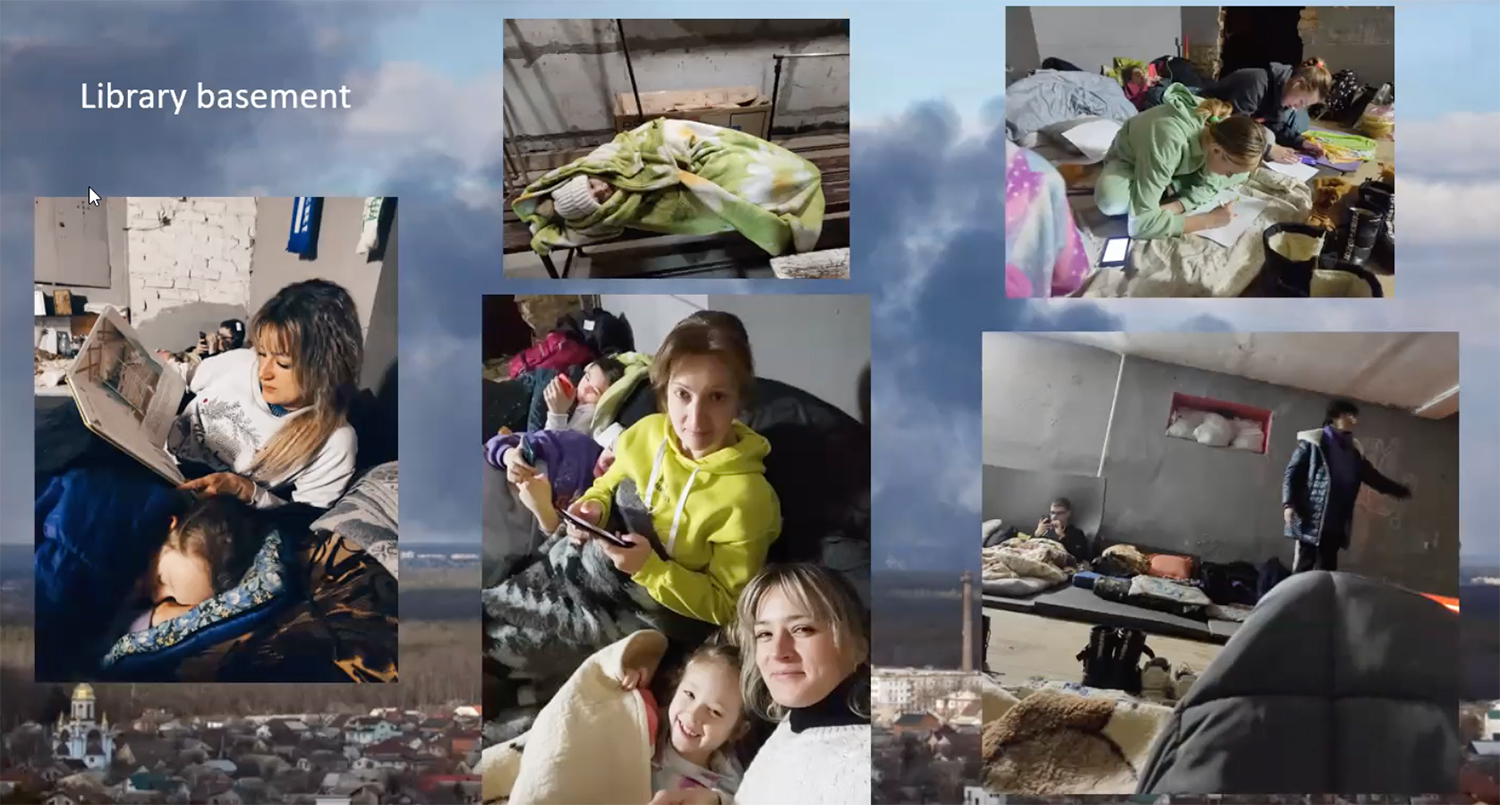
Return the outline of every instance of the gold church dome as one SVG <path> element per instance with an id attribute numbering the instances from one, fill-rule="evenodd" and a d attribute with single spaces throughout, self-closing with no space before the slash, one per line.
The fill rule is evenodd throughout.
<path id="1" fill-rule="evenodd" d="M 95 695 L 93 688 L 87 683 L 80 683 L 74 689 L 72 695 L 72 700 L 95 700 Z"/>

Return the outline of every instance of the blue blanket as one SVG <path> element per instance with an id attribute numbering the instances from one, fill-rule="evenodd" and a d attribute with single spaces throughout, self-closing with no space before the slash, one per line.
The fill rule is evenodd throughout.
<path id="1" fill-rule="evenodd" d="M 1138 113 L 1117 82 L 1107 76 L 1084 72 L 1041 70 L 1032 75 L 1017 81 L 1006 88 L 1005 105 L 1007 137 L 1017 143 L 1028 134 L 1054 124 L 1089 116 L 1113 119 L 1122 123 Z"/>
<path id="2" fill-rule="evenodd" d="M 109 464 L 75 467 L 59 475 L 38 478 L 35 505 L 35 555 L 36 678 L 40 681 L 64 681 L 92 677 L 114 636 L 111 631 L 137 580 L 146 572 L 151 555 L 164 539 L 172 516 L 180 511 L 185 498 L 144 467 Z"/>

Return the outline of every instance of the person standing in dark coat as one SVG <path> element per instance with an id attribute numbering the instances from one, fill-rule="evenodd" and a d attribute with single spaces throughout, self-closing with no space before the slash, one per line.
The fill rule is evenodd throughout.
<path id="1" fill-rule="evenodd" d="M 1320 157 L 1323 149 L 1316 141 L 1304 137 L 1311 123 L 1306 108 L 1324 102 L 1332 89 L 1332 77 L 1321 59 L 1310 59 L 1295 67 L 1274 62 L 1263 68 L 1245 68 L 1234 71 L 1197 91 L 1202 97 L 1218 99 L 1229 103 L 1236 113 L 1253 117 L 1270 131 L 1276 141 L 1267 148 L 1267 158 L 1280 163 L 1297 163 L 1300 158 L 1298 151 Z"/>
<path id="2" fill-rule="evenodd" d="M 1356 501 L 1362 486 L 1369 486 L 1379 492 L 1403 500 L 1412 496 L 1408 487 L 1381 474 L 1364 456 L 1352 433 L 1358 418 L 1358 407 L 1350 400 L 1336 399 L 1328 405 L 1323 429 L 1298 433 L 1298 445 L 1285 471 L 1282 492 L 1286 537 L 1296 540 L 1292 570 L 1294 574 L 1312 570 L 1337 570 L 1338 552 L 1348 547 Z"/>

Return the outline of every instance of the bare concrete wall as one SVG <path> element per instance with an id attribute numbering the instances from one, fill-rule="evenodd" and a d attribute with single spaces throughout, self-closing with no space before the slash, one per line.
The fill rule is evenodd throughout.
<path id="1" fill-rule="evenodd" d="M 1187 57 L 1205 77 L 1212 77 L 1218 74 L 1221 43 L 1221 20 L 1222 6 L 1183 6 L 1182 11 L 1182 34 L 1189 44 Z"/>
<path id="2" fill-rule="evenodd" d="M 1095 475 L 1099 465 L 1114 385 L 1120 362 L 1119 356 L 1101 349 L 1020 334 L 988 332 L 982 336 L 982 422 L 983 460 L 984 464 L 1034 471 Z"/>
<path id="3" fill-rule="evenodd" d="M 1394 7 L 1352 6 L 1348 7 L 1311 7 L 1304 9 L 1301 27 L 1305 56 L 1323 58 L 1330 70 L 1353 69 L 1364 83 L 1374 86 L 1395 81 L 1395 42 Z"/>
<path id="4" fill-rule="evenodd" d="M 1072 7 L 1035 6 L 1030 9 L 1036 40 L 1036 48 L 1040 58 L 1057 57 L 1073 63 L 1084 71 L 1097 72 L 1101 67 L 1112 65 L 1114 57 L 1128 57 L 1147 61 L 1176 52 L 1176 41 L 1182 34 L 1182 9 L 1178 6 Z"/>
<path id="5" fill-rule="evenodd" d="M 1107 504 L 1107 483 L 1105 479 L 1088 475 L 1037 472 L 985 465 L 982 474 L 982 518 L 986 521 L 1000 518 L 1008 526 L 1014 526 L 1025 533 L 1031 533 L 1040 519 L 1048 514 L 1051 502 L 1060 497 L 1067 498 L 1074 512 L 1071 521 L 1091 539 L 1098 533 Z"/>
<path id="6" fill-rule="evenodd" d="M 1006 49 L 1005 54 L 1007 72 L 1006 79 L 1007 85 L 1026 76 L 1032 71 L 1040 67 L 1042 58 L 1039 52 L 1030 7 L 1020 6 L 1008 6 L 1005 10 Z"/>
<path id="7" fill-rule="evenodd" d="M 506 134 L 526 151 L 570 148 L 606 140 L 614 134 L 613 97 L 632 89 L 615 20 L 508 20 L 504 24 L 505 105 L 512 127 Z M 640 91 L 683 90 L 728 86 L 757 86 L 769 98 L 773 81 L 772 53 L 847 52 L 849 48 L 848 20 L 625 20 L 623 28 Z M 849 120 L 849 63 L 847 57 L 785 61 L 775 123 L 778 132 L 832 126 L 847 127 Z"/>
<path id="8" fill-rule="evenodd" d="M 870 310 L 867 296 L 827 294 L 787 295 L 624 295 L 603 295 L 599 305 L 630 320 L 638 351 L 655 352 L 670 329 L 691 313 L 706 309 L 722 310 L 740 316 L 751 338 L 757 375 L 786 383 L 813 394 L 857 419 L 860 415 L 860 374 L 870 363 Z"/>
<path id="9" fill-rule="evenodd" d="M 985 334 L 984 463 L 1042 471 L 1094 474 L 1107 427 L 1109 434 L 1104 470 L 1108 493 L 1101 531 L 1106 539 L 1195 554 L 1212 561 L 1245 560 L 1259 562 L 1276 555 L 1289 564 L 1292 546 L 1281 534 L 1280 480 L 1295 445 L 1296 432 L 1321 425 L 1326 396 L 1222 374 L 1126 358 L 1112 418 L 1110 412 L 1118 356 L 1098 349 L 1009 334 Z M 1361 495 L 1345 569 L 1434 592 L 1456 594 L 1458 545 L 1458 420 L 1425 420 L 1400 411 L 1366 404 L 1360 418 L 1359 437 L 1367 456 L 1383 473 L 1413 487 L 1414 499 L 1400 503 L 1367 490 Z M 1163 435 L 1173 391 L 1266 408 L 1274 412 L 1268 454 L 1210 448 Z"/>
<path id="10" fill-rule="evenodd" d="M 286 249 L 294 199 L 290 197 L 256 199 L 258 221 L 263 233 L 256 241 L 254 249 L 254 272 L 248 293 L 247 306 L 252 312 L 289 283 L 318 278 L 341 284 L 352 295 L 368 339 L 372 324 L 371 316 L 384 267 L 383 261 L 370 261 L 355 252 L 360 235 L 365 199 L 352 197 L 324 197 L 315 260 L 304 260 Z M 393 320 L 389 325 L 394 330 L 395 324 Z"/>

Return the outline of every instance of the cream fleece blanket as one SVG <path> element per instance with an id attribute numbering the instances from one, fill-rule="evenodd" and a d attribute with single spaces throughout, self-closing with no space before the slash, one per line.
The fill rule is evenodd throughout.
<path id="1" fill-rule="evenodd" d="M 985 591 L 1001 595 L 1019 597 L 1032 594 L 1066 582 L 1071 576 L 1071 572 L 1063 568 L 1072 561 L 1062 544 L 1047 538 L 1014 539 L 982 549 L 982 577 Z"/>
<path id="2" fill-rule="evenodd" d="M 652 799 L 651 771 L 656 723 L 655 703 L 645 690 L 625 691 L 620 684 L 624 667 L 647 667 L 655 670 L 667 648 L 667 639 L 661 632 L 641 630 L 597 652 L 580 666 L 538 715 L 529 732 L 483 751 L 477 772 L 482 776 L 482 797 L 485 802 L 506 802 L 510 805 L 644 805 Z"/>
<path id="3" fill-rule="evenodd" d="M 986 677 L 982 692 L 984 725 L 982 743 L 984 786 L 991 792 L 1039 796 L 1093 794 L 1134 794 L 1139 771 L 1148 759 L 1157 734 L 1164 729 L 1173 710 L 1169 707 L 1136 701 L 1118 692 L 1097 690 L 1075 685 L 1049 684 L 1039 689 L 1005 689 Z"/>
<path id="4" fill-rule="evenodd" d="M 1085 280 L 1083 297 L 1235 297 L 1245 291 L 1258 275 L 1265 261 L 1262 233 L 1270 225 L 1286 222 L 1305 222 L 1312 211 L 1312 193 L 1309 186 L 1281 173 L 1262 168 L 1255 171 L 1240 189 L 1242 195 L 1267 201 L 1267 207 L 1231 248 L 1195 235 L 1135 242 L 1131 248 L 1131 272 L 1101 268 Z"/>

